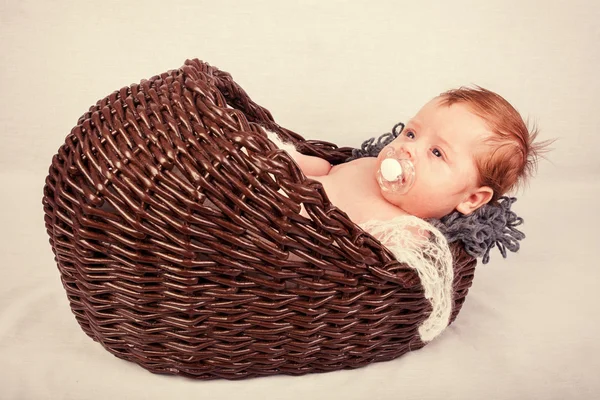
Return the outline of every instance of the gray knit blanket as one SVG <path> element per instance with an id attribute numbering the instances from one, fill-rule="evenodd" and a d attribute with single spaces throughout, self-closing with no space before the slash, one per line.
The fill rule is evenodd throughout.
<path id="1" fill-rule="evenodd" d="M 488 263 L 491 249 L 497 246 L 502 256 L 506 258 L 508 250 L 515 252 L 521 247 L 519 241 L 525 238 L 524 233 L 515 228 L 523 223 L 523 219 L 519 217 L 510 209 L 516 198 L 503 196 L 499 199 L 497 204 L 486 204 L 467 216 L 455 211 L 439 219 L 427 220 L 445 235 L 449 243 L 462 241 L 467 253 L 476 258 L 482 258 L 482 264 Z M 376 157 L 382 149 L 399 135 L 404 127 L 404 123 L 398 123 L 393 127 L 392 132 L 386 133 L 377 138 L 371 138 L 363 142 L 360 149 L 353 149 L 352 155 L 347 161 L 363 157 Z"/>

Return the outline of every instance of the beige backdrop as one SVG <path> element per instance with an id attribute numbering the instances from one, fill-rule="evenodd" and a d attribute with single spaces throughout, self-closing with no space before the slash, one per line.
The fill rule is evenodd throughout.
<path id="1" fill-rule="evenodd" d="M 0 179 L 2 216 L 0 282 L 0 399 L 210 398 L 367 399 L 591 399 L 600 396 L 600 384 L 595 380 L 600 369 L 599 308 L 598 218 L 600 94 L 600 3 L 595 0 L 557 1 L 343 1 L 337 0 L 305 1 L 57 1 L 9 0 L 0 2 Z M 474 83 L 498 92 L 540 127 L 542 139 L 557 138 L 554 151 L 540 164 L 539 173 L 514 207 L 525 220 L 522 251 L 503 260 L 494 248 L 491 264 L 480 266 L 472 290 L 457 322 L 428 347 L 399 359 L 356 370 L 300 377 L 276 377 L 237 382 L 193 382 L 185 379 L 153 375 L 134 365 L 115 358 L 83 334 L 69 309 L 44 229 L 41 202 L 43 182 L 52 157 L 80 115 L 93 103 L 118 88 L 182 65 L 186 58 L 199 58 L 230 73 L 258 103 L 271 110 L 277 122 L 311 139 L 329 140 L 340 145 L 359 146 L 363 140 L 389 131 L 396 122 L 406 120 L 428 99 L 450 88 Z"/>

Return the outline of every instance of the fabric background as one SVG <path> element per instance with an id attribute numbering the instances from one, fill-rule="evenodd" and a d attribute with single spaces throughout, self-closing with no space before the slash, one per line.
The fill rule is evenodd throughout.
<path id="1" fill-rule="evenodd" d="M 235 1 L 65 1 L 8 0 L 0 2 L 0 209 L 2 225 L 0 247 L 0 399 L 163 399 L 167 398 L 252 399 L 590 399 L 600 397 L 599 284 L 598 243 L 598 196 L 600 192 L 599 131 L 600 3 L 594 0 L 557 1 L 512 0 L 427 2 L 341 0 L 285 2 L 273 0 Z M 277 122 L 309 139 L 327 140 L 342 146 L 358 146 L 366 139 L 389 131 L 396 122 L 408 120 L 428 99 L 454 86 L 477 84 L 498 92 L 541 129 L 540 139 L 558 138 L 547 160 L 541 160 L 537 177 L 518 196 L 514 209 L 525 219 L 522 249 L 505 260 L 493 249 L 491 263 L 479 266 L 472 289 L 457 322 L 427 347 L 395 360 L 355 370 L 294 377 L 281 376 L 241 381 L 198 381 L 152 374 L 134 364 L 117 359 L 83 334 L 69 308 L 43 225 L 42 189 L 51 159 L 81 114 L 99 99 L 122 87 L 182 65 L 185 59 L 197 57 L 230 73 L 257 102 L 272 111 Z"/>

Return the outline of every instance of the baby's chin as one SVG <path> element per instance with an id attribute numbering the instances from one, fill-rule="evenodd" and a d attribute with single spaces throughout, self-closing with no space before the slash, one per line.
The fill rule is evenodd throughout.
<path id="1" fill-rule="evenodd" d="M 380 187 L 380 192 L 383 198 L 390 204 L 394 206 L 404 213 L 414 215 L 413 213 L 406 209 L 406 198 L 401 198 L 407 195 L 401 195 L 389 192 Z"/>

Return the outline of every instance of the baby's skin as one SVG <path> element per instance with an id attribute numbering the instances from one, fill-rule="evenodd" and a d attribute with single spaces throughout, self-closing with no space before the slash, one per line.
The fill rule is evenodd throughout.
<path id="1" fill-rule="evenodd" d="M 293 156 L 303 171 L 317 173 L 317 175 L 307 175 L 307 178 L 321 182 L 327 195 L 332 203 L 346 213 L 353 222 L 361 224 L 370 220 L 386 221 L 401 215 L 408 215 L 403 210 L 387 201 L 382 195 L 375 176 L 380 163 L 377 158 L 371 157 L 360 158 L 349 162 L 329 167 L 320 162 L 324 160 L 302 155 L 298 153 Z M 323 164 L 321 168 L 328 169 L 328 173 L 321 175 L 319 170 L 314 167 Z"/>

